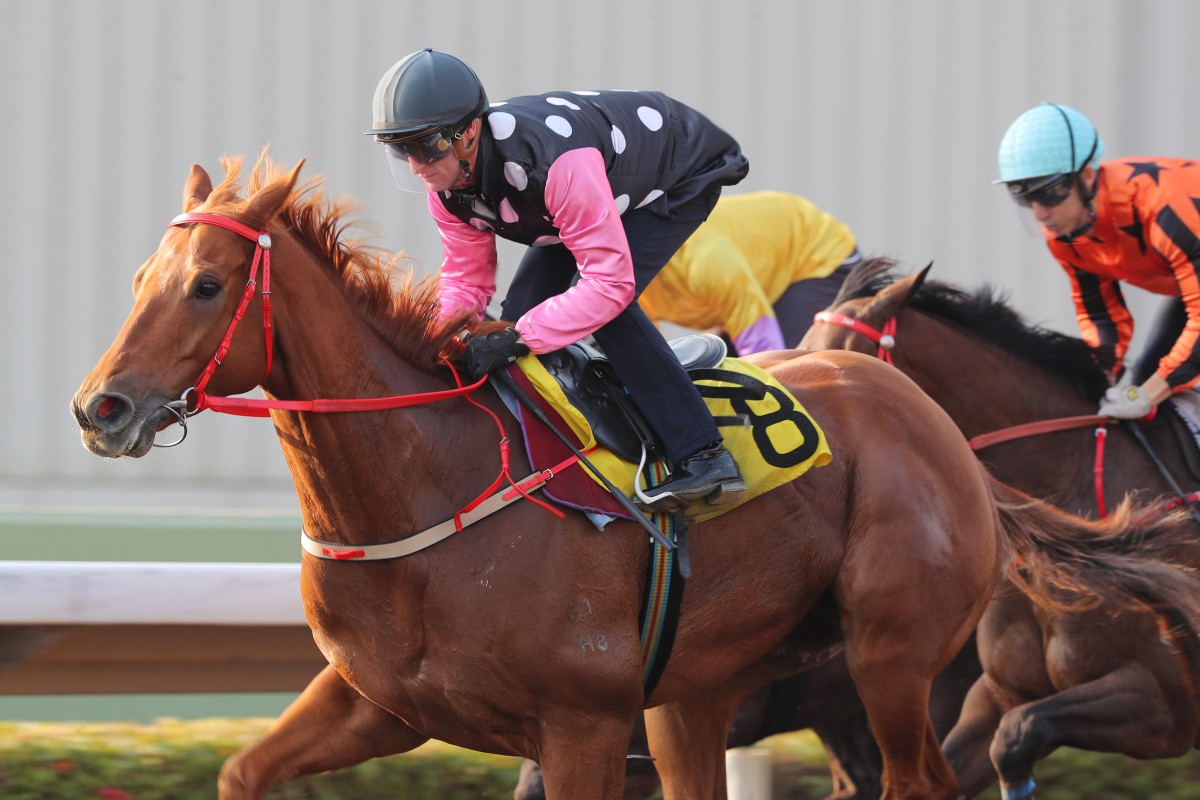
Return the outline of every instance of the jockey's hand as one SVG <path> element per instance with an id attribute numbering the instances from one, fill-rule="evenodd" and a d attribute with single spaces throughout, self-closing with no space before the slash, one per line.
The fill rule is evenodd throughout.
<path id="1" fill-rule="evenodd" d="M 483 336 L 473 336 L 467 340 L 463 358 L 464 366 L 476 382 L 490 372 L 504 367 L 530 352 L 529 347 L 520 340 L 520 333 L 510 325 L 502 330 L 493 331 Z"/>
<path id="2" fill-rule="evenodd" d="M 1099 405 L 1098 414 L 1119 419 L 1142 419 L 1150 415 L 1155 407 L 1145 389 L 1141 386 L 1110 387 Z"/>

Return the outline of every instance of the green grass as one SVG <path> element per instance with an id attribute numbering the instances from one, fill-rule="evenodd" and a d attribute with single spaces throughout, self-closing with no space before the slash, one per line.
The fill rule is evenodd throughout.
<path id="1" fill-rule="evenodd" d="M 9 800 L 211 800 L 215 797 L 216 775 L 225 757 L 261 736 L 271 721 L 266 719 L 217 719 L 186 721 L 165 719 L 149 725 L 118 723 L 0 723 L 0 797 Z M 486 755 L 431 741 L 412 753 L 374 761 L 333 774 L 302 778 L 273 790 L 268 800 L 482 800 L 511 797 L 520 763 L 518 759 Z M 1067 750 L 1057 753 L 1037 767 L 1038 800 L 1143 800 L 1182 800 L 1200 797 L 1200 755 L 1144 763 L 1123 757 Z M 771 751 L 775 783 L 773 800 L 818 800 L 831 790 L 821 746 L 812 734 L 806 732 L 773 737 L 762 744 Z M 995 800 L 1000 792 L 994 787 L 980 797 Z"/>
<path id="2" fill-rule="evenodd" d="M 1037 764 L 1035 771 L 1037 800 L 1195 800 L 1200 797 L 1200 751 L 1177 759 L 1141 761 L 1118 755 L 1063 749 Z M 810 732 L 774 736 L 761 744 L 771 750 L 774 769 L 774 800 L 814 800 L 825 797 L 831 788 L 820 743 Z M 982 800 L 1000 800 L 998 786 L 994 785 L 978 796 Z"/>
<path id="3" fill-rule="evenodd" d="M 7 800 L 211 800 L 215 797 L 217 772 L 226 757 L 264 734 L 270 719 L 213 719 L 196 721 L 163 720 L 151 725 L 112 723 L 0 723 L 0 796 Z M 409 754 L 373 761 L 345 771 L 295 780 L 270 792 L 269 800 L 339 800 L 343 798 L 397 798 L 458 800 L 511 797 L 520 764 L 518 759 L 485 755 L 432 742 Z"/>

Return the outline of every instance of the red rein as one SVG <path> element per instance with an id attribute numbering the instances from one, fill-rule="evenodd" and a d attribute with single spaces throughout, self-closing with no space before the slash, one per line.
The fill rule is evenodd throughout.
<path id="1" fill-rule="evenodd" d="M 1096 448 L 1093 471 L 1096 500 L 1099 517 L 1103 518 L 1107 516 L 1103 490 L 1103 464 L 1108 418 L 1102 415 L 1084 415 L 1023 424 L 980 435 L 967 441 L 974 452 L 995 444 L 1034 435 L 1095 425 Z M 859 320 L 849 316 L 826 311 L 815 314 L 814 321 L 838 325 L 860 334 L 879 346 L 877 357 L 894 366 L 891 352 L 895 345 L 896 317 L 890 317 L 885 323 L 882 331 L 878 331 Z"/>
<path id="2" fill-rule="evenodd" d="M 457 388 L 425 393 L 377 398 L 321 399 L 298 401 L 209 396 L 203 390 L 228 353 L 234 333 L 253 296 L 260 262 L 262 266 L 262 308 L 266 358 L 266 366 L 262 380 L 270 373 L 273 361 L 273 334 L 269 288 L 271 237 L 266 226 L 257 231 L 242 223 L 224 216 L 208 213 L 183 213 L 173 219 L 169 225 L 212 224 L 229 230 L 256 243 L 246 288 L 221 343 L 193 386 L 184 396 L 195 394 L 195 409 L 187 413 L 194 414 L 205 409 L 242 416 L 267 417 L 272 409 L 315 412 L 319 413 L 381 410 L 415 406 L 466 395 L 483 385 L 487 376 L 472 384 L 464 386 L 450 362 L 443 358 L 458 384 Z M 468 396 L 467 400 L 490 415 L 500 431 L 501 472 L 489 488 L 455 515 L 456 523 L 506 480 L 522 496 L 560 517 L 561 512 L 529 494 L 514 482 L 509 471 L 509 443 L 500 420 L 494 413 Z"/>
<path id="3" fill-rule="evenodd" d="M 206 394 L 203 390 L 228 353 L 234 333 L 252 298 L 256 284 L 256 277 L 260 263 L 263 269 L 262 304 L 266 359 L 265 380 L 271 369 L 273 361 L 273 334 L 269 286 L 271 237 L 267 228 L 257 231 L 233 219 L 210 213 L 184 213 L 174 218 L 170 224 L 176 226 L 198 223 L 217 225 L 256 243 L 246 289 L 218 349 L 193 386 L 184 396 L 194 393 L 196 404 L 192 414 L 209 408 L 217 412 L 250 417 L 268 417 L 271 409 L 320 413 L 382 410 L 419 405 L 468 394 L 486 381 L 486 377 L 473 384 L 443 391 L 377 398 L 323 399 L 289 401 L 231 397 L 216 397 Z"/>

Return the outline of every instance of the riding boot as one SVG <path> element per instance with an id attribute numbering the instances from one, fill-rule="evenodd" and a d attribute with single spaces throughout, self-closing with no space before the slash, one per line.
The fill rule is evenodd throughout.
<path id="1" fill-rule="evenodd" d="M 664 483 L 647 489 L 643 493 L 644 497 L 639 498 L 641 507 L 653 511 L 680 510 L 701 499 L 712 505 L 720 505 L 736 501 L 744 492 L 746 487 L 733 457 L 720 441 L 715 441 L 682 460 L 672 471 Z"/>

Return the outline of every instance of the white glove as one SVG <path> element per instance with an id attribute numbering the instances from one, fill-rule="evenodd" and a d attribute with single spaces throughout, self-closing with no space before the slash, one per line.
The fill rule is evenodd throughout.
<path id="1" fill-rule="evenodd" d="M 1107 390 L 1098 410 L 1099 414 L 1113 418 L 1122 419 L 1141 419 L 1146 417 L 1154 410 L 1154 405 L 1150 400 L 1145 390 L 1140 386 L 1129 386 L 1125 387 L 1112 387 Z"/>

